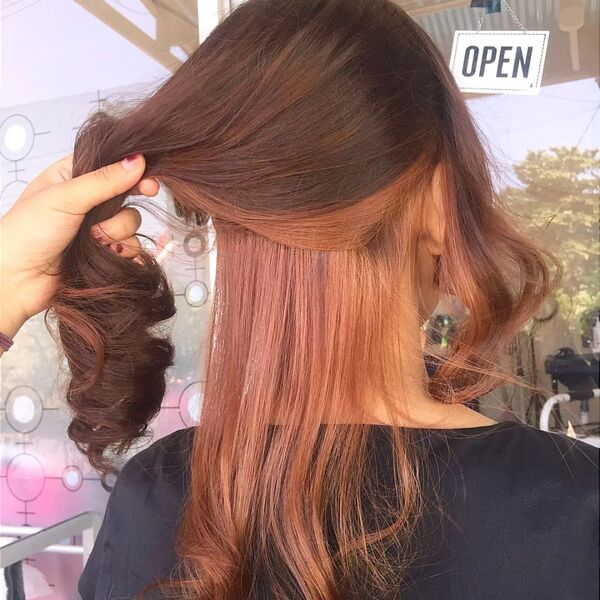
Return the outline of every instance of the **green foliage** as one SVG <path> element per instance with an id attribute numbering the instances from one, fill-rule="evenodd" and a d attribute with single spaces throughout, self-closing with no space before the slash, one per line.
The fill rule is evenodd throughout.
<path id="1" fill-rule="evenodd" d="M 563 316 L 577 323 L 586 311 L 600 307 L 600 149 L 581 150 L 576 147 L 551 147 L 547 150 L 529 151 L 522 162 L 514 166 L 514 171 L 523 187 L 507 187 L 499 193 L 501 201 L 511 212 L 515 213 L 527 232 L 539 240 L 561 260 L 564 270 L 562 285 L 556 296 Z"/>

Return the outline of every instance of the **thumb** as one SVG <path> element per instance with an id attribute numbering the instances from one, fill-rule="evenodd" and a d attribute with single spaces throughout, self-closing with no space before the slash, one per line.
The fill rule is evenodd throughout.
<path id="1" fill-rule="evenodd" d="M 145 160 L 142 154 L 135 154 L 127 157 L 120 161 L 52 186 L 45 191 L 44 195 L 48 194 L 45 201 L 55 208 L 73 214 L 83 215 L 96 206 L 131 189 L 141 178 L 145 169 Z"/>

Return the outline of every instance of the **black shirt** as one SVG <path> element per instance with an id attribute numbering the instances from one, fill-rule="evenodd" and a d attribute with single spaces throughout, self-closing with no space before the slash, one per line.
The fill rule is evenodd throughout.
<path id="1" fill-rule="evenodd" d="M 581 441 L 510 422 L 453 430 L 420 430 L 430 434 L 432 452 L 439 466 L 441 500 L 444 507 L 443 536 L 439 527 L 432 527 L 426 553 L 413 567 L 401 600 L 598 600 L 599 590 L 599 450 Z M 169 576 L 177 561 L 174 548 L 178 520 L 188 480 L 187 465 L 195 427 L 174 431 L 153 443 L 126 462 L 113 487 L 99 535 L 77 586 L 83 600 L 133 599 L 138 591 L 155 576 Z M 370 426 L 375 457 L 379 464 L 389 464 L 389 426 Z M 391 593 L 386 598 L 399 598 Z"/>

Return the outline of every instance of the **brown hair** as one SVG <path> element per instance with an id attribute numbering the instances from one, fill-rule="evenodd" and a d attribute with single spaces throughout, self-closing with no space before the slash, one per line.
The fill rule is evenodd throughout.
<path id="1" fill-rule="evenodd" d="M 191 455 L 190 488 L 177 539 L 182 578 L 171 585 L 175 598 L 216 599 L 252 598 L 259 575 L 276 598 L 335 599 L 353 597 L 358 572 L 365 583 L 384 590 L 398 584 L 411 559 L 409 541 L 420 514 L 418 450 L 408 428 L 392 427 L 399 507 L 382 529 L 368 530 L 361 516 L 360 488 L 364 484 L 367 426 L 320 427 L 359 413 L 366 392 L 376 390 L 397 417 L 403 400 L 397 397 L 406 345 L 398 314 L 400 273 L 414 270 L 420 218 L 436 166 L 442 173 L 446 236 L 439 267 L 439 289 L 457 297 L 469 310 L 436 374 L 428 381 L 430 395 L 441 402 L 464 402 L 494 388 L 501 380 L 493 361 L 553 287 L 547 254 L 521 235 L 499 203 L 493 185 L 491 163 L 463 99 L 438 49 L 416 23 L 390 0 L 248 0 L 222 21 L 178 71 L 148 98 L 118 116 L 96 113 L 77 134 L 73 175 L 91 171 L 133 153 L 145 154 L 148 176 L 156 176 L 172 195 L 180 217 L 200 231 L 214 224 L 218 251 L 204 401 Z M 121 452 L 143 433 L 159 409 L 165 388 L 164 371 L 173 361 L 172 345 L 156 326 L 174 314 L 173 294 L 159 264 L 145 251 L 143 267 L 96 246 L 87 234 L 90 226 L 118 212 L 126 198 L 121 195 L 92 210 L 63 258 L 60 288 L 52 305 L 72 375 L 67 396 L 74 417 L 67 433 L 96 468 L 109 469 L 106 448 Z M 392 539 L 403 550 L 394 564 L 383 549 Z M 327 514 L 336 546 L 330 548 L 323 521 Z"/>

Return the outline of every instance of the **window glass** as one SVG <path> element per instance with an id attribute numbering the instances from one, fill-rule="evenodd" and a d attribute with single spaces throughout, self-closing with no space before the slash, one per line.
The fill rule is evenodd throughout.
<path id="1" fill-rule="evenodd" d="M 169 76 L 199 44 L 197 0 L 149 1 L 134 0 L 80 1 L 2 0 L 1 108 L 0 113 L 0 213 L 5 214 L 30 180 L 46 167 L 72 151 L 76 131 L 90 113 L 106 107 L 111 103 L 140 97 Z M 5 542 L 29 530 L 49 526 L 88 510 L 103 513 L 111 480 L 101 481 L 66 435 L 70 417 L 64 401 L 66 366 L 44 324 L 43 312 L 28 321 L 15 337 L 13 348 L 2 356 L 0 417 L 2 453 L 0 485 L 2 537 Z M 155 253 L 164 266 L 176 294 L 177 313 L 172 324 L 178 362 L 168 373 L 164 407 L 153 425 L 155 438 L 195 422 L 201 405 L 202 389 L 200 370 L 204 352 L 203 338 L 210 302 L 208 241 L 193 235 L 178 237 L 143 208 L 141 231 L 157 240 L 149 249 Z M 35 597 L 71 598 L 82 567 L 82 554 L 67 553 L 71 544 L 81 544 L 81 535 L 66 541 L 65 552 L 43 552 L 29 558 L 24 566 L 26 581 L 46 582 Z M 152 201 L 161 208 L 169 208 L 165 194 Z M 212 14 L 204 2 L 203 18 L 208 20 Z M 146 444 L 143 440 L 130 454 Z"/>
<path id="2" fill-rule="evenodd" d="M 480 94 L 465 93 L 467 102 L 493 158 L 501 168 L 497 188 L 501 198 L 518 217 L 524 229 L 539 238 L 561 259 L 564 270 L 563 282 L 555 298 L 549 300 L 537 316 L 519 335 L 501 365 L 527 384 L 542 386 L 544 393 L 535 393 L 522 386 L 503 386 L 480 400 L 481 411 L 494 418 L 527 420 L 531 425 L 540 426 L 540 409 L 548 397 L 571 390 L 598 388 L 598 356 L 591 347 L 593 326 L 600 311 L 600 290 L 598 224 L 599 213 L 598 194 L 600 119 L 598 1 L 576 0 L 572 2 L 512 0 L 502 4 L 500 12 L 485 15 L 483 9 L 469 8 L 470 2 L 411 0 L 400 3 L 432 37 L 449 62 L 455 30 L 532 30 L 550 31 L 540 95 Z M 547 423 L 551 429 L 565 432 L 570 422 L 578 435 L 597 439 L 599 403 L 597 399 L 568 402 L 553 410 Z M 457 320 L 464 316 L 459 306 L 450 299 L 438 309 L 439 315 L 431 320 L 431 333 L 445 344 Z"/>

